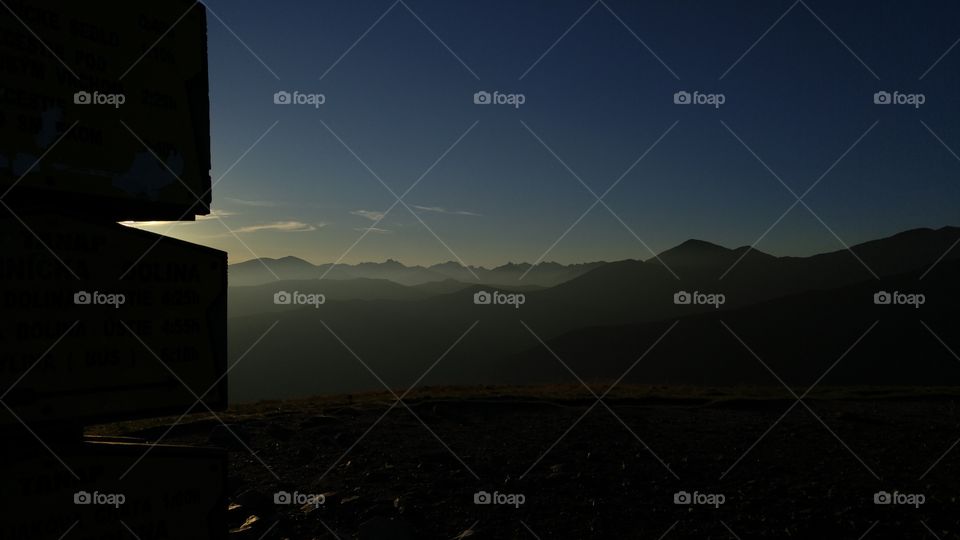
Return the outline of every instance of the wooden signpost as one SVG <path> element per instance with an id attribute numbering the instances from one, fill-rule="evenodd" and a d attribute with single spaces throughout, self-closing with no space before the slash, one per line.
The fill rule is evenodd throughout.
<path id="1" fill-rule="evenodd" d="M 224 409 L 227 405 L 226 312 L 226 253 L 124 226 L 119 221 L 169 220 L 185 222 L 210 213 L 211 192 L 206 12 L 202 3 L 186 0 L 96 3 L 43 0 L 7 0 L 0 12 L 0 366 L 0 508 L 0 539 L 209 539 L 226 537 L 226 452 L 221 449 L 151 445 L 146 442 L 83 437 L 84 425 Z"/>

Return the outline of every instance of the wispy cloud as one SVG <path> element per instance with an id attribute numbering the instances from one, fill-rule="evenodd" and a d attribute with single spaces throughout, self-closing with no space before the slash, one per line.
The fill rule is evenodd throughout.
<path id="1" fill-rule="evenodd" d="M 415 209 L 425 212 L 454 215 L 477 216 L 481 216 L 481 214 L 463 210 L 449 210 L 445 208 L 436 206 L 430 206 L 412 205 Z"/>
<path id="2" fill-rule="evenodd" d="M 233 203 L 246 206 L 263 207 L 275 207 L 280 206 L 283 204 L 277 201 L 261 200 L 247 200 L 228 197 L 224 199 Z"/>
<path id="3" fill-rule="evenodd" d="M 322 227 L 326 225 L 325 223 L 315 224 L 310 224 L 298 221 L 283 221 L 246 226 L 239 228 L 233 230 L 237 233 L 249 233 L 263 231 L 296 232 L 304 232 L 315 231 L 318 227 Z"/>
<path id="4" fill-rule="evenodd" d="M 385 216 L 384 212 L 364 210 L 355 210 L 350 212 L 350 214 L 362 217 L 368 219 L 372 221 L 377 221 L 381 220 Z"/>
<path id="5" fill-rule="evenodd" d="M 354 230 L 361 232 L 365 232 L 385 234 L 389 234 L 393 233 L 393 231 L 386 229 L 375 227 L 367 227 L 365 228 L 357 228 Z"/>

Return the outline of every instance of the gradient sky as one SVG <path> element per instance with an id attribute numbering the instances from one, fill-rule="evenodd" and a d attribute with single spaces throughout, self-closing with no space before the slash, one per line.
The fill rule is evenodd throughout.
<path id="1" fill-rule="evenodd" d="M 295 255 L 316 263 L 398 260 L 411 265 L 456 260 L 481 266 L 543 259 L 570 262 L 650 257 L 641 240 L 658 252 L 693 237 L 732 247 L 753 244 L 797 200 L 753 154 L 799 195 L 830 170 L 804 200 L 817 217 L 799 203 L 756 246 L 776 255 L 824 252 L 852 244 L 917 227 L 960 225 L 960 161 L 944 145 L 960 152 L 960 46 L 941 57 L 960 37 L 960 7 L 954 2 L 831 2 L 822 0 L 717 2 L 529 1 L 445 2 L 208 0 L 213 171 L 216 180 L 213 205 L 220 218 L 179 225 L 155 224 L 144 228 L 227 250 L 233 263 L 252 258 Z M 604 198 L 563 239 L 556 241 L 596 200 L 538 139 L 547 145 L 599 196 L 676 122 L 675 126 Z M 430 169 L 404 199 L 440 241 L 400 203 L 344 257 L 345 252 L 395 199 L 366 166 L 399 196 Z M 479 90 L 525 94 L 523 107 L 474 105 L 472 95 Z M 880 90 L 925 94 L 922 107 L 874 105 L 873 94 Z M 723 107 L 674 105 L 677 90 L 725 94 Z M 274 105 L 277 90 L 325 94 L 322 107 Z M 860 143 L 830 168 L 862 136 Z M 462 136 L 462 140 L 429 169 Z"/>

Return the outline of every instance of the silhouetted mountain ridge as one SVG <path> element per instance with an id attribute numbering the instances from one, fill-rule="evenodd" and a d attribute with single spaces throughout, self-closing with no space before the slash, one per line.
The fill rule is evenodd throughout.
<path id="1" fill-rule="evenodd" d="M 524 352 L 505 357 L 492 371 L 510 368 L 517 377 L 512 383 L 564 382 L 570 375 L 556 360 L 557 355 L 582 378 L 610 380 L 619 376 L 659 338 L 663 339 L 623 381 L 632 384 L 778 385 L 767 366 L 790 385 L 808 386 L 829 370 L 824 385 L 960 385 L 960 365 L 949 349 L 957 346 L 953 330 L 960 322 L 960 279 L 960 259 L 942 261 L 937 267 L 871 279 L 834 289 L 802 292 L 731 310 L 704 311 L 681 317 L 631 325 L 590 325 L 564 333 L 546 341 L 548 348 L 534 343 Z M 907 305 L 876 305 L 873 296 L 879 291 L 924 294 L 925 302 L 920 308 Z"/>
<path id="2" fill-rule="evenodd" d="M 865 349 L 868 354 L 849 364 L 866 370 L 872 355 L 894 355 L 873 359 L 885 365 L 871 380 L 897 384 L 898 362 L 922 361 L 890 338 L 927 339 L 919 353 L 938 354 L 939 343 L 914 319 L 921 317 L 951 343 L 958 303 L 956 274 L 960 271 L 960 228 L 920 229 L 810 257 L 777 257 L 747 248 L 729 249 L 706 243 L 688 242 L 659 260 L 628 260 L 599 264 L 555 286 L 543 288 L 470 282 L 441 277 L 415 286 L 402 286 L 388 279 L 307 280 L 231 288 L 231 348 L 241 355 L 264 328 L 281 321 L 235 372 L 235 399 L 246 399 L 356 391 L 370 386 L 369 374 L 320 323 L 327 325 L 387 382 L 398 387 L 409 384 L 469 328 L 473 328 L 424 381 L 431 384 L 487 384 L 565 380 L 569 376 L 552 355 L 530 355 L 546 342 L 586 376 L 616 378 L 672 321 L 681 320 L 674 343 L 665 347 L 643 380 L 700 383 L 776 383 L 717 321 L 726 321 L 787 377 L 803 381 L 822 372 L 824 357 L 832 361 L 878 316 L 894 324 L 877 330 L 887 340 Z M 291 286 L 326 294 L 329 301 L 319 309 L 307 306 L 269 307 L 275 289 Z M 901 306 L 873 306 L 872 294 L 878 290 L 923 291 L 931 302 L 919 310 Z M 476 292 L 524 292 L 522 306 L 475 303 Z M 674 295 L 681 291 L 724 294 L 723 305 L 675 303 Z M 941 354 L 922 376 L 902 378 L 920 384 L 951 374 Z M 836 380 L 855 381 L 857 375 L 842 368 Z M 513 275 L 524 268 L 522 264 L 505 265 Z M 913 326 L 909 336 L 895 323 Z M 711 347 L 718 342 L 729 348 L 714 351 Z M 453 271 L 464 268 L 446 264 Z"/>
<path id="3" fill-rule="evenodd" d="M 231 286 L 255 286 L 283 280 L 317 279 L 342 280 L 363 278 L 374 279 L 385 279 L 404 285 L 412 286 L 452 279 L 466 283 L 479 283 L 520 286 L 552 286 L 580 275 L 606 263 L 602 262 L 576 263 L 568 265 L 552 262 L 544 262 L 534 265 L 527 263 L 509 263 L 489 269 L 481 266 L 465 266 L 453 260 L 428 266 L 415 265 L 410 267 L 391 258 L 381 262 L 363 262 L 355 264 L 327 264 L 316 265 L 294 256 L 287 256 L 278 259 L 270 258 L 253 259 L 229 266 L 229 281 Z"/>

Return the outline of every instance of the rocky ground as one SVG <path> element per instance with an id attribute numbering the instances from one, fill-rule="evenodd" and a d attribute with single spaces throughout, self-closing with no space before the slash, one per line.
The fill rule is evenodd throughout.
<path id="1" fill-rule="evenodd" d="M 960 445 L 948 452 L 960 437 L 960 397 L 955 390 L 827 389 L 797 402 L 792 396 L 754 389 L 617 388 L 600 403 L 583 388 L 540 387 L 536 388 L 431 388 L 413 392 L 400 404 L 388 393 L 238 405 L 218 415 L 228 427 L 209 414 L 188 416 L 169 432 L 163 442 L 222 446 L 230 450 L 231 539 L 361 539 L 734 538 L 960 538 Z M 156 440 L 176 419 L 96 426 L 91 433 L 120 434 Z M 275 492 L 325 495 L 320 505 L 274 504 Z M 923 504 L 874 504 L 875 493 L 885 491 L 899 501 Z M 481 490 L 508 504 L 475 504 Z M 678 491 L 710 504 L 675 504 Z"/>

